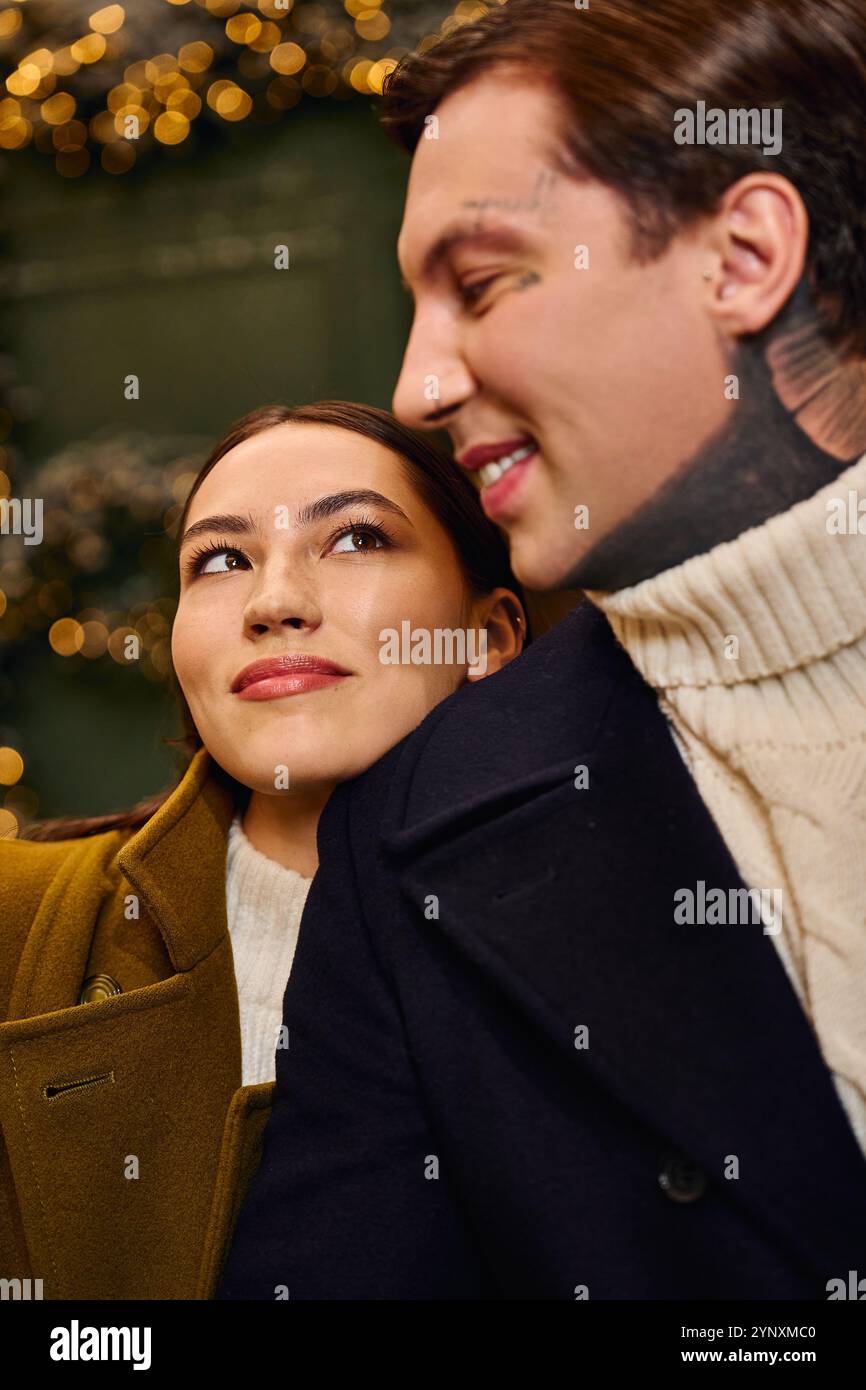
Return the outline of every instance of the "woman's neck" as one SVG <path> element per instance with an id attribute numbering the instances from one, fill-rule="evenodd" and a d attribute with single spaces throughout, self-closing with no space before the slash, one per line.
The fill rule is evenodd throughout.
<path id="1" fill-rule="evenodd" d="M 272 795 L 253 791 L 242 817 L 243 830 L 252 846 L 270 859 L 309 878 L 313 877 L 318 867 L 317 841 L 316 837 L 319 818 L 334 787 L 318 785 Z"/>

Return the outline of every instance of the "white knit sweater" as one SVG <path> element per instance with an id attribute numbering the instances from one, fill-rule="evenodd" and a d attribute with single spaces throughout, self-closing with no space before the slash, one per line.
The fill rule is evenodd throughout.
<path id="1" fill-rule="evenodd" d="M 813 1028 L 861 1148 L 866 1154 L 866 534 L 833 531 L 834 499 L 841 499 L 849 512 L 849 492 L 866 505 L 866 455 L 831 485 L 761 525 L 630 588 L 613 593 L 590 593 L 644 678 L 655 689 L 683 756 L 748 888 L 782 889 L 782 931 L 771 936 Z"/>
<path id="2" fill-rule="evenodd" d="M 283 999 L 294 957 L 301 917 L 312 879 L 280 865 L 252 847 L 236 813 L 228 832 L 226 879 L 227 914 L 239 1000 L 242 1053 L 242 1086 L 275 1080 L 275 1053 L 282 1023 Z"/>

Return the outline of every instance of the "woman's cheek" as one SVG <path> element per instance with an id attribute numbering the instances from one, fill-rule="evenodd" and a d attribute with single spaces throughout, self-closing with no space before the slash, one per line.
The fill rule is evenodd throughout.
<path id="1" fill-rule="evenodd" d="M 190 620 L 189 616 L 185 613 L 180 618 L 176 618 L 172 636 L 172 660 L 176 674 L 184 692 L 195 687 L 197 674 L 201 674 L 206 667 L 208 641 L 206 624 Z M 213 642 L 211 638 L 210 645 L 213 650 Z"/>

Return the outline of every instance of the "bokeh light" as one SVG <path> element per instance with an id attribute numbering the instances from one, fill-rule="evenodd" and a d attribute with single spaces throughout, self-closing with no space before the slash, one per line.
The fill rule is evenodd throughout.
<path id="1" fill-rule="evenodd" d="M 11 786 L 18 782 L 24 771 L 24 760 L 16 749 L 3 745 L 0 749 L 0 785 Z"/>

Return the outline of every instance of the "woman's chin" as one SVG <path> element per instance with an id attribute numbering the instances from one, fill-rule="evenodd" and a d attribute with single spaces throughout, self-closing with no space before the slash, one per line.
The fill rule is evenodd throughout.
<path id="1" fill-rule="evenodd" d="M 312 792 L 331 787 L 357 773 L 333 761 L 333 750 L 323 751 L 322 759 L 315 759 L 315 751 L 308 748 L 300 761 L 293 760 L 286 753 L 246 760 L 241 765 L 233 758 L 230 765 L 222 764 L 234 779 L 252 792 L 267 796 L 290 796 L 294 793 Z"/>

